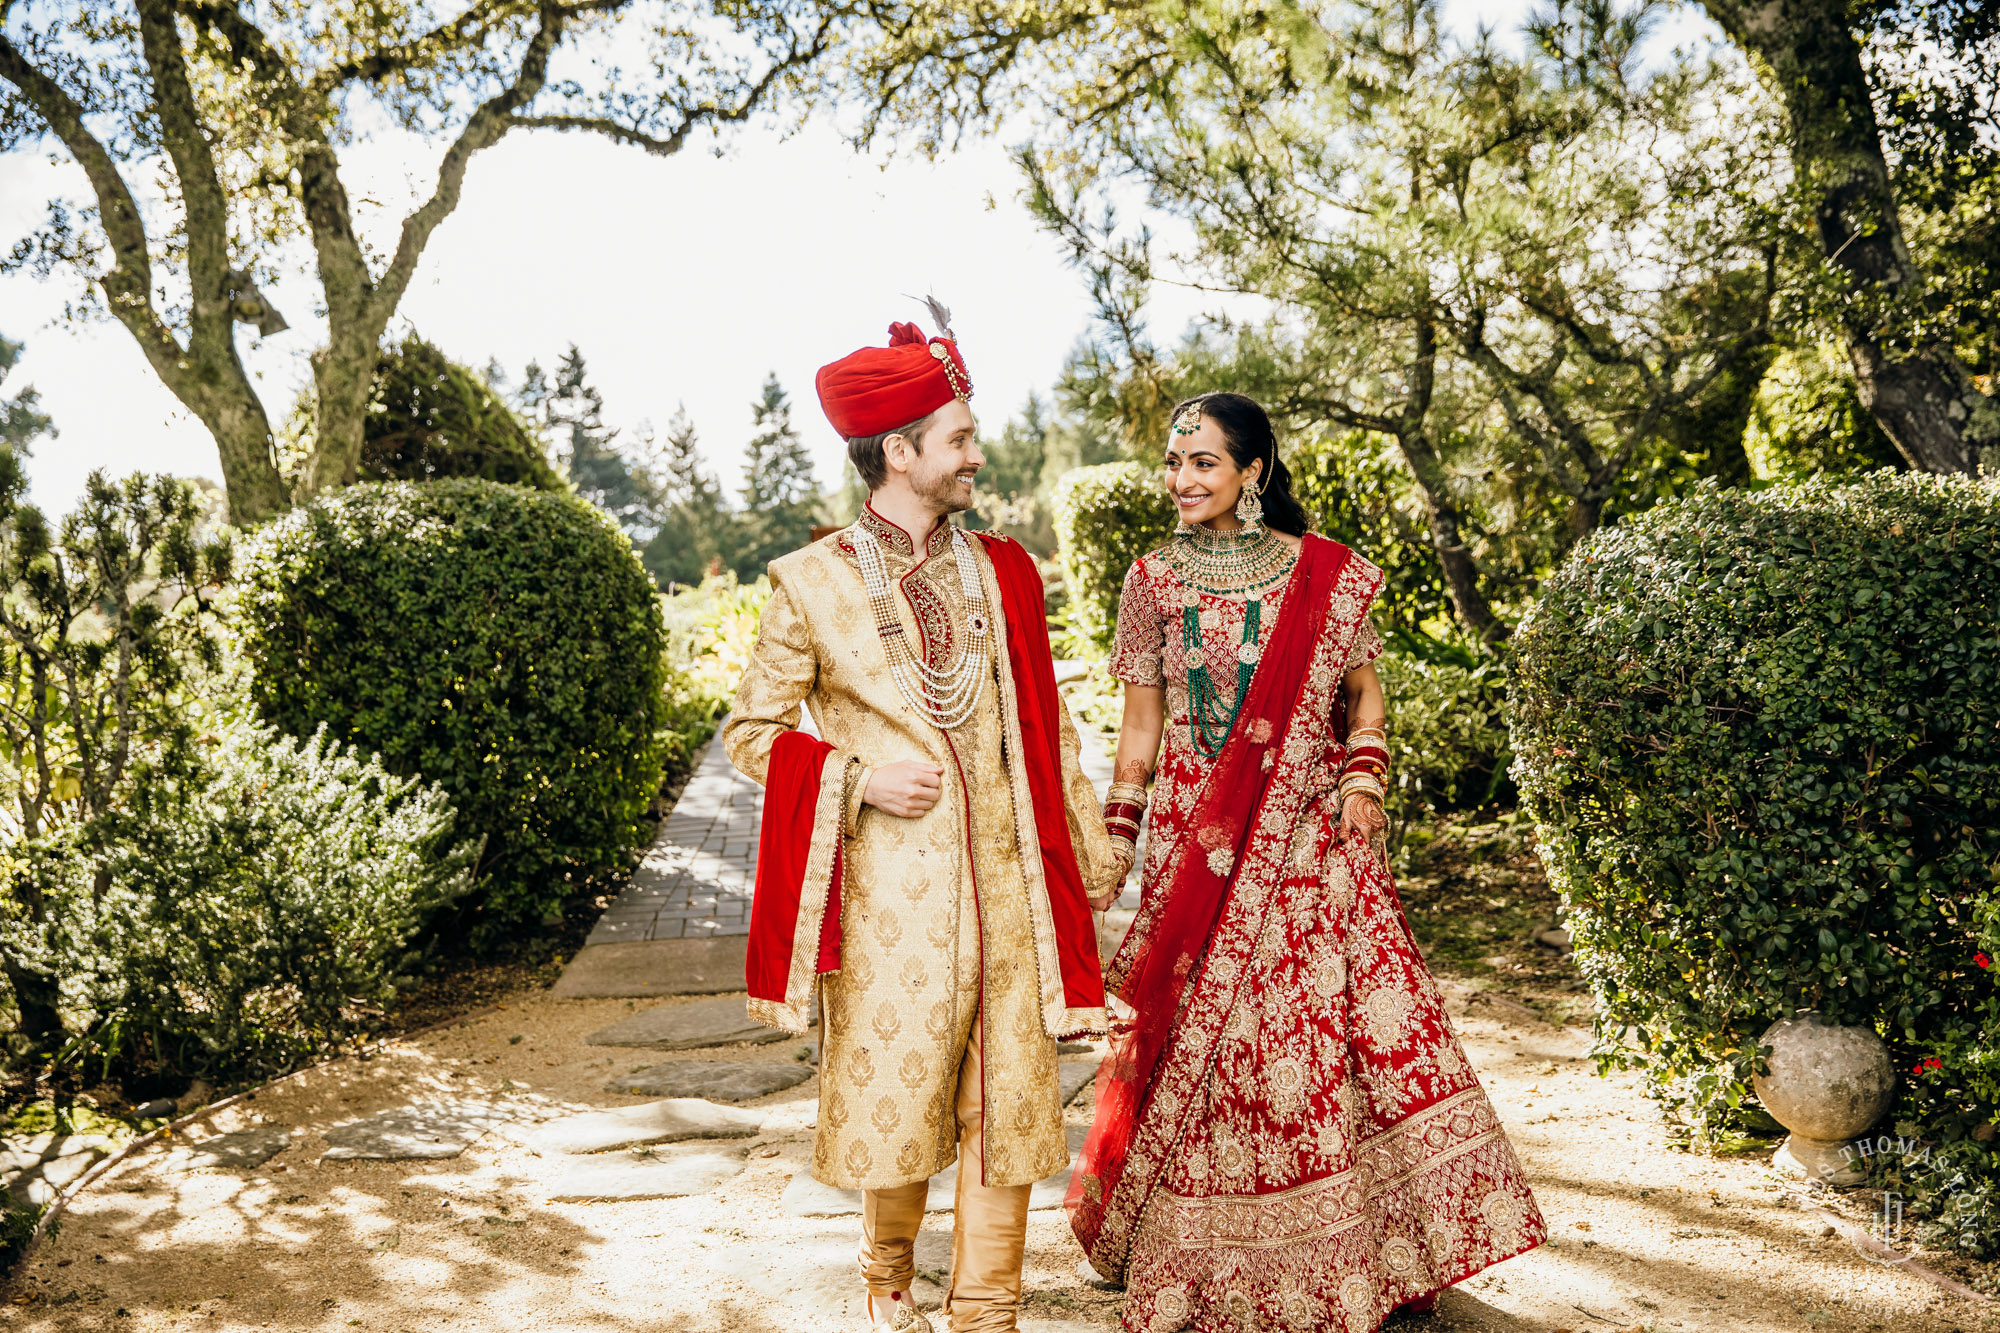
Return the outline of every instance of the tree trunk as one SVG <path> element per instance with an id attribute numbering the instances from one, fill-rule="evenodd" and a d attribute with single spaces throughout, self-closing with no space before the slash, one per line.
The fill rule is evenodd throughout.
<path id="1" fill-rule="evenodd" d="M 1707 11 L 1738 44 L 1762 58 L 1790 119 L 1790 149 L 1797 176 L 1816 184 L 1815 222 L 1827 261 L 1845 274 L 1853 298 L 1843 309 L 1844 334 L 1862 402 L 1914 469 L 1943 473 L 1975 472 L 1984 451 L 2000 446 L 2000 408 L 1979 392 L 1948 344 L 1900 345 L 1884 336 L 1870 312 L 1879 302 L 1918 299 L 1922 280 L 1908 253 L 1857 40 L 1847 21 L 1846 0 L 1704 0 Z"/>
<path id="2" fill-rule="evenodd" d="M 59 987 L 54 977 L 27 968 L 14 959 L 6 958 L 0 962 L 13 991 L 18 1015 L 18 1033 L 28 1041 L 30 1049 L 38 1053 L 52 1050 L 59 1046 L 64 1034 L 58 1009 Z"/>
<path id="3" fill-rule="evenodd" d="M 357 479 L 367 405 L 379 356 L 376 338 L 336 335 L 335 343 L 314 353 L 312 360 L 317 398 L 314 446 L 298 478 L 297 498 L 303 500 L 353 483 Z"/>
<path id="4" fill-rule="evenodd" d="M 284 486 L 276 463 L 273 437 L 268 418 L 245 377 L 240 395 L 230 395 L 206 410 L 195 409 L 217 442 L 231 523 L 247 527 L 274 517 L 287 507 Z M 233 366 L 240 373 L 240 362 Z"/>
<path id="5" fill-rule="evenodd" d="M 1407 432 L 1394 437 L 1424 497 L 1428 527 L 1456 613 L 1464 627 L 1483 643 L 1496 644 L 1508 637 L 1510 630 L 1493 612 L 1480 587 L 1477 564 L 1462 535 L 1462 516 L 1448 494 L 1443 467 L 1432 444 L 1422 432 Z"/>

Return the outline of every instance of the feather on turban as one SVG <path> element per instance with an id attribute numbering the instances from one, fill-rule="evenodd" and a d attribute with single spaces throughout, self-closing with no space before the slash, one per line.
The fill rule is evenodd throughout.
<path id="1" fill-rule="evenodd" d="M 892 431 L 926 417 L 953 400 L 970 398 L 973 386 L 953 337 L 927 337 L 915 323 L 893 323 L 889 328 L 889 347 L 864 347 L 820 369 L 815 383 L 823 410 L 836 432 L 845 439 L 863 438 Z"/>

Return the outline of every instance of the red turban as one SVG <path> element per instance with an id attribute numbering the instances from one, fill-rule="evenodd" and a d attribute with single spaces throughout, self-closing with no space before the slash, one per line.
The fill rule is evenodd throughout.
<path id="1" fill-rule="evenodd" d="M 844 438 L 863 438 L 889 432 L 921 419 L 955 399 L 969 399 L 973 387 L 953 338 L 928 338 L 914 323 L 892 323 L 888 348 L 866 347 L 820 369 L 815 383 L 823 410 L 836 431 Z"/>

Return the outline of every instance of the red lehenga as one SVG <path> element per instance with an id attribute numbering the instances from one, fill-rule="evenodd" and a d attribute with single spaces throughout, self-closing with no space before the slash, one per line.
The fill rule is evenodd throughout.
<path id="1" fill-rule="evenodd" d="M 1281 592 L 1264 593 L 1266 636 L 1245 703 L 1220 754 L 1206 761 L 1188 739 L 1185 656 L 1176 633 L 1185 605 L 1201 605 L 1202 649 L 1209 660 L 1230 660 L 1243 627 L 1243 602 L 1187 592 L 1164 557 L 1146 556 L 1126 580 L 1113 672 L 1129 682 L 1167 685 L 1169 728 L 1155 787 L 1140 909 L 1106 979 L 1134 1015 L 1099 1074 L 1096 1117 L 1066 1200 L 1073 1226 L 1096 1270 L 1127 1285 L 1123 1326 L 1134 1333 L 1267 1331 L 1373 1333 L 1395 1308 L 1541 1243 L 1547 1230 L 1506 1135 L 1447 1021 L 1439 992 L 1413 940 L 1391 877 L 1366 842 L 1341 836 L 1335 788 L 1344 753 L 1343 674 L 1381 650 L 1366 617 L 1383 576 L 1340 544 L 1309 535 Z"/>

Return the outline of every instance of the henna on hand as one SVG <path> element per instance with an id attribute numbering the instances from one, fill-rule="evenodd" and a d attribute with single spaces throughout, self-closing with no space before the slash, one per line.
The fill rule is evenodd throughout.
<path id="1" fill-rule="evenodd" d="M 1341 822 L 1344 833 L 1356 833 L 1371 838 L 1387 829 L 1388 821 L 1385 811 L 1373 796 L 1363 793 L 1353 793 L 1343 802 Z"/>
<path id="2" fill-rule="evenodd" d="M 1151 777 L 1151 773 L 1145 762 L 1137 759 L 1129 759 L 1118 765 L 1114 780 L 1121 783 L 1130 783 L 1143 786 Z"/>

